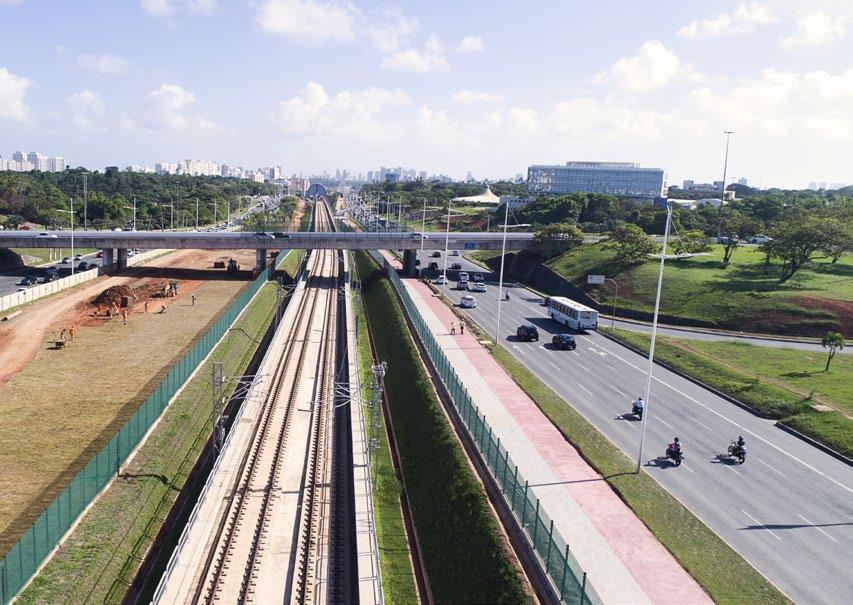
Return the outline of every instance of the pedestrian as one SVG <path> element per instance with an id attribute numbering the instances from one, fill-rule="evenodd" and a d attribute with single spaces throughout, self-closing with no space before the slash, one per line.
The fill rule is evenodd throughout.
<path id="1" fill-rule="evenodd" d="M 195 306 L 196 300 L 196 295 L 194 294 L 191 295 L 192 306 Z"/>
<path id="2" fill-rule="evenodd" d="M 464 335 L 464 330 L 465 326 L 464 322 L 461 322 L 460 320 L 460 335 Z"/>
<path id="3" fill-rule="evenodd" d="M 451 335 L 455 335 L 456 333 L 456 326 L 455 322 L 451 322 L 450 333 Z"/>
<path id="4" fill-rule="evenodd" d="M 149 308 L 150 302 L 151 301 L 147 300 L 144 303 L 144 312 L 147 313 L 149 312 Z"/>
<path id="5" fill-rule="evenodd" d="M 67 329 L 63 328 L 60 333 L 60 340 L 65 340 L 66 333 Z"/>
<path id="6" fill-rule="evenodd" d="M 124 325 L 127 325 L 128 317 L 128 313 L 126 309 L 122 309 L 121 313 Z"/>
<path id="7" fill-rule="evenodd" d="M 165 314 L 166 312 L 166 306 L 161 304 L 160 310 L 160 314 Z"/>
<path id="8" fill-rule="evenodd" d="M 72 324 L 69 330 L 69 332 L 70 340 L 74 340 L 76 333 L 76 327 Z"/>

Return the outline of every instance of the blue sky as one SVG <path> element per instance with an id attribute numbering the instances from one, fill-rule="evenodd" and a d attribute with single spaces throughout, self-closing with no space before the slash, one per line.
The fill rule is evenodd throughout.
<path id="1" fill-rule="evenodd" d="M 72 165 L 98 167 L 203 158 L 247 166 L 281 164 L 288 174 L 347 168 L 356 172 L 399 165 L 461 177 L 469 170 L 481 179 L 525 174 L 528 164 L 588 160 L 634 161 L 670 170 L 672 182 L 721 178 L 724 129 L 734 130 L 728 176 L 746 176 L 756 185 L 802 187 L 810 181 L 853 182 L 850 154 L 853 132 L 853 4 L 848 0 L 789 0 L 697 2 L 669 1 L 408 2 L 404 3 L 271 0 L 124 0 L 120 2 L 0 0 L 0 154 L 8 158 L 16 148 L 66 156 Z"/>

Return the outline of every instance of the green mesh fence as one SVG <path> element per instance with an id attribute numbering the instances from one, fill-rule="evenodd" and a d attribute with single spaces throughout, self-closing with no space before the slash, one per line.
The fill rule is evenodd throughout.
<path id="1" fill-rule="evenodd" d="M 395 271 L 390 269 L 388 274 L 398 293 L 421 341 L 447 390 L 456 409 L 502 492 L 504 497 L 527 536 L 563 603 L 599 605 L 601 601 L 594 589 L 586 580 L 586 575 L 570 551 L 569 547 L 561 536 L 505 449 L 475 405 Z M 385 259 L 375 251 L 370 251 L 380 264 L 385 265 Z"/>
<path id="2" fill-rule="evenodd" d="M 189 352 L 176 363 L 161 383 L 119 431 L 54 500 L 0 562 L 0 602 L 7 603 L 17 594 L 91 501 L 115 474 L 151 426 L 159 417 L 173 396 L 217 343 L 255 294 L 273 274 L 275 266 L 271 263 L 267 270 L 260 274 L 221 315 L 215 324 L 200 338 Z M 283 259 L 287 251 L 282 251 L 277 258 Z"/>

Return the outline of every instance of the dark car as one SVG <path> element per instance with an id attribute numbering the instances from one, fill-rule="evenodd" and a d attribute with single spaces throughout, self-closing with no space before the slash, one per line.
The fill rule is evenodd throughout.
<path id="1" fill-rule="evenodd" d="M 273 235 L 276 239 L 289 239 L 291 236 L 288 234 L 281 232 L 274 232 Z"/>
<path id="2" fill-rule="evenodd" d="M 441 252 L 436 250 L 432 252 L 431 257 L 436 258 L 442 257 L 441 256 Z"/>
<path id="3" fill-rule="evenodd" d="M 523 324 L 517 328 L 516 336 L 520 339 L 526 341 L 539 341 L 539 333 L 537 327 L 531 324 Z"/>
<path id="4" fill-rule="evenodd" d="M 462 266 L 461 263 L 457 263 L 452 263 L 450 267 L 451 270 L 461 270 Z"/>
<path id="5" fill-rule="evenodd" d="M 89 269 L 90 267 L 88 262 L 84 261 L 83 261 L 78 264 L 77 269 L 79 271 L 84 271 Z"/>
<path id="6" fill-rule="evenodd" d="M 484 277 L 482 273 L 474 273 L 473 278 L 474 282 L 484 282 Z"/>
<path id="7" fill-rule="evenodd" d="M 555 334 L 552 338 L 552 345 L 556 348 L 562 350 L 572 350 L 576 349 L 576 342 L 573 335 L 569 334 Z"/>
<path id="8" fill-rule="evenodd" d="M 37 283 L 37 277 L 33 275 L 25 275 L 19 283 L 21 285 L 25 286 L 32 285 Z"/>
<path id="9" fill-rule="evenodd" d="M 439 266 L 437 262 L 430 262 L 429 265 L 429 269 L 434 270 L 438 270 Z"/>
<path id="10" fill-rule="evenodd" d="M 254 234 L 256 238 L 261 239 L 270 240 L 274 239 L 274 236 L 268 233 L 262 232 L 257 232 Z"/>
<path id="11" fill-rule="evenodd" d="M 48 273 L 44 278 L 42 282 L 43 283 L 47 283 L 60 279 L 60 277 L 58 273 L 52 272 L 54 273 Z"/>

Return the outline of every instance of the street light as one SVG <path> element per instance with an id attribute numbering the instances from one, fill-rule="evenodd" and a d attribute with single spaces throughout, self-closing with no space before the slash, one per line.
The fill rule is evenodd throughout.
<path id="1" fill-rule="evenodd" d="M 499 343 L 502 304 L 503 302 L 503 281 L 505 261 L 505 250 L 507 231 L 509 227 L 508 220 L 509 202 L 505 203 L 505 218 L 502 241 L 502 248 L 500 269 L 499 278 L 498 307 L 496 323 L 495 344 Z M 512 226 L 513 228 L 524 227 L 529 227 L 529 224 L 517 224 Z"/>
<path id="2" fill-rule="evenodd" d="M 70 200 L 71 209 L 69 210 L 58 209 L 57 211 L 63 213 L 70 214 L 71 224 L 71 275 L 74 276 L 74 223 L 73 196 Z"/>
<path id="3" fill-rule="evenodd" d="M 449 231 L 451 214 L 450 213 L 452 200 L 448 200 L 448 208 L 446 229 L 445 248 L 444 252 L 444 256 L 443 281 L 442 287 L 443 293 L 446 293 L 446 287 L 447 279 L 446 275 L 447 267 L 448 247 L 449 241 Z M 464 216 L 462 213 L 456 216 Z"/>
<path id="4" fill-rule="evenodd" d="M 170 207 L 170 228 L 173 232 L 174 230 L 174 208 L 175 208 L 174 204 L 167 204 L 161 203 L 160 206 L 165 207 Z"/>
<path id="5" fill-rule="evenodd" d="M 83 185 L 84 207 L 84 231 L 88 229 L 87 216 L 87 197 L 88 199 L 87 192 L 88 194 L 87 187 L 87 182 L 88 172 L 84 171 L 82 174 L 83 178 Z"/>
<path id="6" fill-rule="evenodd" d="M 729 150 L 730 138 L 734 131 L 727 130 L 723 132 L 726 136 L 726 143 L 724 159 L 724 165 L 722 185 L 720 204 L 718 211 L 718 230 L 717 237 L 719 242 L 722 235 L 721 230 L 722 210 L 725 200 L 725 193 L 727 173 L 727 166 Z"/>
<path id="7" fill-rule="evenodd" d="M 136 198 L 134 195 L 133 200 L 133 204 L 134 205 L 130 206 L 125 205 L 124 207 L 128 209 L 132 209 L 133 211 L 133 230 L 135 231 L 137 230 L 136 211 L 137 210 L 136 205 Z"/>

